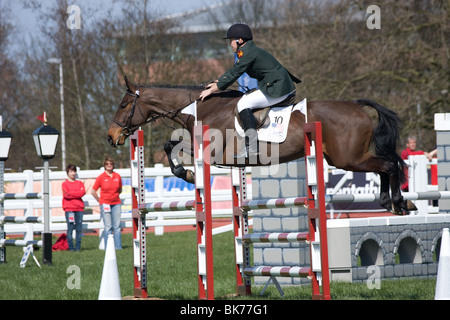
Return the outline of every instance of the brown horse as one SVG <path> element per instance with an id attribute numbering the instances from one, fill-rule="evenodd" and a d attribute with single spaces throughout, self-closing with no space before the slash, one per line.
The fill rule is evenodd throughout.
<path id="1" fill-rule="evenodd" d="M 381 182 L 380 195 L 380 204 L 389 211 L 396 214 L 403 214 L 402 210 L 407 212 L 415 209 L 412 203 L 403 199 L 399 188 L 404 179 L 404 170 L 405 164 L 396 151 L 396 146 L 399 135 L 399 119 L 395 113 L 373 101 L 364 99 L 354 101 L 311 101 L 307 103 L 307 116 L 308 122 L 320 121 L 322 123 L 323 147 L 324 155 L 329 164 L 341 169 L 358 172 L 374 172 L 379 174 Z M 209 125 L 210 130 L 215 130 L 215 144 L 212 164 L 228 166 L 240 166 L 251 165 L 256 166 L 287 162 L 304 156 L 304 137 L 303 126 L 306 117 L 300 112 L 294 111 L 291 116 L 286 140 L 280 144 L 260 143 L 260 150 L 266 157 L 261 156 L 254 161 L 248 160 L 244 163 L 233 157 L 240 145 L 234 135 L 232 139 L 216 138 L 230 136 L 230 132 L 234 132 L 235 105 L 243 93 L 236 91 L 225 91 L 214 95 L 202 102 L 198 100 L 197 117 L 204 125 Z M 140 126 L 160 118 L 167 118 L 177 123 L 193 136 L 194 116 L 180 112 L 187 106 L 196 101 L 203 87 L 138 86 L 125 79 L 127 91 L 118 108 L 108 132 L 108 142 L 114 147 L 124 144 L 126 138 Z M 190 183 L 193 179 L 192 172 L 185 170 L 176 154 L 171 150 L 181 143 L 179 139 L 167 141 L 165 146 L 172 172 Z M 369 106 L 378 112 L 378 124 L 374 126 L 371 119 L 361 106 Z M 192 148 L 190 140 L 183 139 L 183 152 L 191 152 Z M 374 152 L 369 151 L 370 145 L 374 145 Z M 391 187 L 392 201 L 389 191 Z"/>

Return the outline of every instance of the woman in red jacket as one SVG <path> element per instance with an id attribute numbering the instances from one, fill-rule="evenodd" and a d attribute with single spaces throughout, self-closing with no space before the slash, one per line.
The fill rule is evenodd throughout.
<path id="1" fill-rule="evenodd" d="M 101 214 L 105 226 L 104 237 L 105 250 L 107 245 L 107 239 L 109 234 L 114 234 L 114 242 L 116 250 L 122 249 L 121 238 L 121 203 L 120 194 L 122 191 L 122 180 L 120 175 L 114 171 L 114 160 L 107 155 L 104 160 L 104 165 L 105 171 L 97 177 L 92 189 L 91 193 L 100 204 Z M 101 189 L 100 196 L 96 193 L 98 189 Z"/>
<path id="2" fill-rule="evenodd" d="M 85 194 L 85 186 L 80 180 L 76 180 L 77 169 L 75 165 L 69 164 L 66 169 L 66 171 L 68 178 L 62 185 L 63 197 L 63 207 L 65 214 L 68 227 L 67 234 L 67 239 L 70 252 L 71 251 L 78 251 L 81 249 L 82 227 L 84 204 L 82 198 Z M 74 247 L 72 234 L 74 229 L 76 233 L 75 247 Z"/>

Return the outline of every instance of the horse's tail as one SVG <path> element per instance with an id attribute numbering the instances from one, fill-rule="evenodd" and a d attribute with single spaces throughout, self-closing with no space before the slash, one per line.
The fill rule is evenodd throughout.
<path id="1" fill-rule="evenodd" d="M 379 121 L 373 133 L 372 140 L 374 142 L 376 155 L 391 161 L 397 164 L 397 173 L 399 181 L 402 183 L 406 181 L 405 170 L 406 165 L 402 158 L 397 154 L 397 143 L 400 137 L 399 133 L 400 129 L 401 121 L 395 112 L 392 111 L 369 99 L 357 99 L 356 103 L 374 108 L 377 112 L 379 117 Z"/>

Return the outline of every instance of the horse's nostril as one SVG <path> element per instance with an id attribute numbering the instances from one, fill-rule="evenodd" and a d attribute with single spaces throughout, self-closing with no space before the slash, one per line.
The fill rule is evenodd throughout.
<path id="1" fill-rule="evenodd" d="M 109 144 L 113 147 L 115 147 L 112 137 L 109 135 L 108 134 L 107 140 Z"/>

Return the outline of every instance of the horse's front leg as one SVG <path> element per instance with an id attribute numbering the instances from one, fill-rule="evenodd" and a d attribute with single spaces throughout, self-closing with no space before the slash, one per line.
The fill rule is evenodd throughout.
<path id="1" fill-rule="evenodd" d="M 187 153 L 192 156 L 192 152 L 191 145 L 186 143 L 182 141 L 178 141 L 168 140 L 164 146 L 164 149 L 168 157 L 168 160 L 171 171 L 176 177 L 180 178 L 189 183 L 195 183 L 195 176 L 194 172 L 190 170 L 183 167 L 181 158 L 179 157 L 179 153 L 182 152 Z"/>

